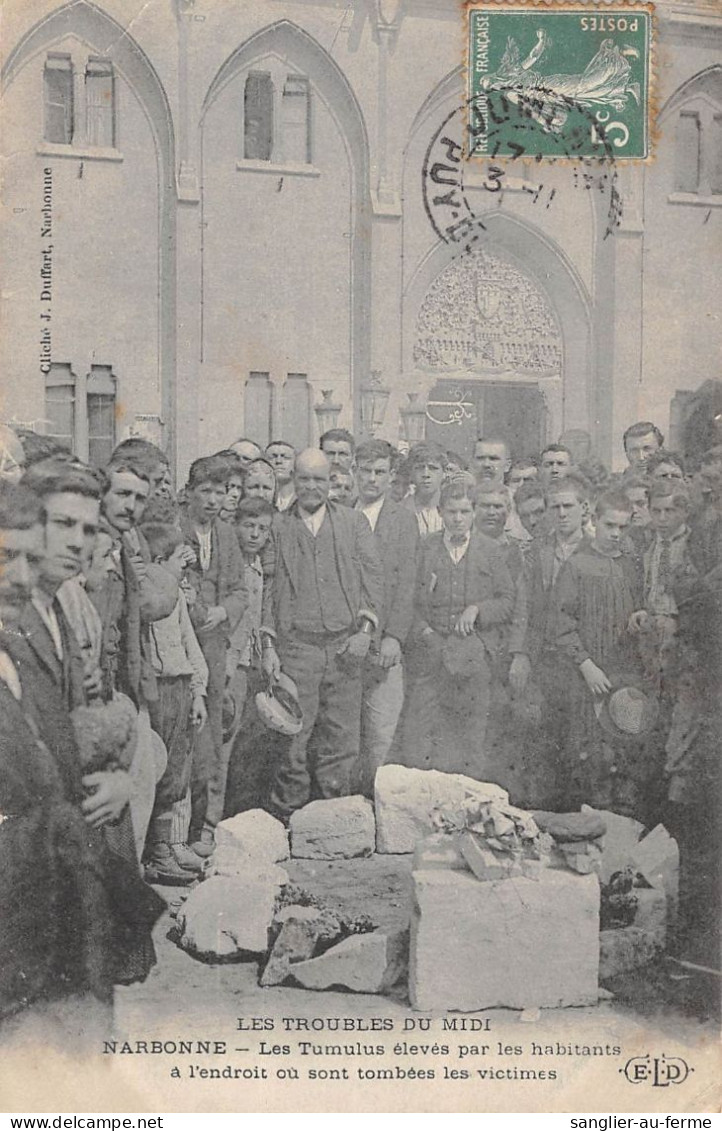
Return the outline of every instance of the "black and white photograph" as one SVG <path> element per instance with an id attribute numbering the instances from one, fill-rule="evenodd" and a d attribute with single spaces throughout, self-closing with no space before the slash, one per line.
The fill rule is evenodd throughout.
<path id="1" fill-rule="evenodd" d="M 290 1113 L 719 1112 L 722 661 L 722 395 L 719 264 L 722 247 L 722 8 L 709 0 L 106 0 L 2 0 L 2 157 L 0 377 L 0 1107 L 7 1112 Z"/>

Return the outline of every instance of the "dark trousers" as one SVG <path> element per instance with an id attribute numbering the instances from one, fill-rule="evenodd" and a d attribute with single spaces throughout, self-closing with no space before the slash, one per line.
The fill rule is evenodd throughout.
<path id="1" fill-rule="evenodd" d="M 404 707 L 389 761 L 395 761 L 412 768 L 438 770 L 451 773 L 461 773 L 479 780 L 486 780 L 488 753 L 486 734 L 489 719 L 492 675 L 489 667 L 478 671 L 470 678 L 448 674 L 438 653 L 411 657 L 408 667 L 408 683 Z"/>
<path id="2" fill-rule="evenodd" d="M 271 796 L 271 808 L 285 816 L 308 803 L 313 796 L 329 799 L 350 794 L 352 775 L 359 755 L 362 688 L 361 666 L 350 662 L 336 654 L 349 635 L 345 633 L 326 636 L 289 639 L 279 643 L 279 654 L 283 671 L 295 682 L 303 715 L 302 730 L 280 754 Z"/>
<path id="3" fill-rule="evenodd" d="M 192 700 L 191 691 L 191 676 L 185 675 L 172 677 L 161 677 L 157 679 L 158 699 L 149 704 L 149 713 L 152 729 L 163 739 L 168 757 L 166 769 L 157 785 L 151 824 L 151 839 L 170 841 L 172 806 L 184 798 L 189 786 L 191 775 L 192 740 L 190 714 Z"/>
<path id="4" fill-rule="evenodd" d="M 266 687 L 266 681 L 260 671 L 253 668 L 239 668 L 236 674 L 236 686 L 238 690 L 237 709 L 239 722 L 229 740 L 231 747 L 227 776 L 224 817 L 229 817 L 247 810 L 267 807 L 280 751 L 290 743 L 290 739 L 269 730 L 259 716 L 255 703 L 255 695 Z"/>
<path id="5" fill-rule="evenodd" d="M 222 709 L 226 677 L 226 662 L 227 640 L 223 634 L 217 631 L 210 634 L 200 634 L 199 641 L 209 672 L 206 701 L 208 720 L 196 738 L 192 761 L 191 782 L 191 815 L 190 840 L 197 839 L 205 824 L 215 826 L 222 817 L 223 795 L 225 788 L 225 768 L 223 764 Z M 220 791 L 220 805 L 217 799 Z"/>

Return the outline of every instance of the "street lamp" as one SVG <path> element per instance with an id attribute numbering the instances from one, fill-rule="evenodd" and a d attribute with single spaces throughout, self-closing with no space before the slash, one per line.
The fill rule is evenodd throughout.
<path id="1" fill-rule="evenodd" d="M 338 418 L 343 406 L 343 404 L 332 402 L 333 390 L 327 389 L 322 391 L 322 401 L 313 407 L 317 417 L 320 435 L 337 426 Z"/>
<path id="2" fill-rule="evenodd" d="M 425 404 L 419 402 L 420 393 L 416 392 L 407 393 L 409 404 L 401 408 L 400 412 L 405 439 L 411 444 L 425 440 L 426 410 Z"/>
<path id="3" fill-rule="evenodd" d="M 372 438 L 383 422 L 391 390 L 382 384 L 380 370 L 372 370 L 368 383 L 361 388 L 360 407 L 362 430 Z"/>

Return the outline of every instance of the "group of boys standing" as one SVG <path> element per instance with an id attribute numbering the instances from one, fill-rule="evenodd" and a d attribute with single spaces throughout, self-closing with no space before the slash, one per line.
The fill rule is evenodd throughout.
<path id="1" fill-rule="evenodd" d="M 585 802 L 650 820 L 668 800 L 682 804 L 705 791 L 705 738 L 718 727 L 719 592 L 722 451 L 703 455 L 691 498 L 681 458 L 664 450 L 659 429 L 644 421 L 624 433 L 629 471 L 609 478 L 600 464 L 561 444 L 550 445 L 538 459 L 513 460 L 503 439 L 479 438 L 471 465 L 433 443 L 419 443 L 405 457 L 384 440 L 355 441 L 341 428 L 323 434 L 319 448 L 297 452 L 282 439 L 261 448 L 248 438 L 192 463 L 185 489 L 174 499 L 168 462 L 161 450 L 140 438 L 121 442 L 101 474 L 39 437 L 0 435 L 5 482 L 0 493 L 0 705 L 3 709 L 0 835 L 9 861 L 2 881 L 25 909 L 6 940 L 0 1009 L 10 1013 L 63 987 L 107 1002 L 113 983 L 143 977 L 153 961 L 149 932 L 161 906 L 140 878 L 140 860 L 151 883 L 192 883 L 214 848 L 214 827 L 226 814 L 261 805 L 285 822 L 309 800 L 372 792 L 376 770 L 387 762 L 459 772 L 503 784 L 522 805 L 570 810 Z M 255 693 L 276 687 L 290 677 L 302 720 L 295 735 L 270 734 L 255 712 Z M 61 915 L 52 941 L 26 948 L 62 890 L 64 905 L 88 904 L 82 919 Z M 602 708 L 617 691 L 620 713 L 601 726 Z"/>

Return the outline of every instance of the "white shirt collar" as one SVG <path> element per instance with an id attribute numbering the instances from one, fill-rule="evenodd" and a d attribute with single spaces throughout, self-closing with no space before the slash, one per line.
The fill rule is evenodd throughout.
<path id="1" fill-rule="evenodd" d="M 318 510 L 312 513 L 306 512 L 302 507 L 298 506 L 298 512 L 304 524 L 314 537 L 316 537 L 327 513 L 327 507 L 325 502 Z"/>
<path id="2" fill-rule="evenodd" d="M 375 531 L 379 515 L 385 501 L 385 497 L 383 494 L 380 498 L 368 504 L 357 504 L 358 507 L 366 517 L 371 527 L 372 531 Z"/>
<path id="3" fill-rule="evenodd" d="M 453 561 L 457 564 L 462 560 L 468 548 L 471 537 L 471 531 L 467 532 L 462 542 L 453 543 L 448 531 L 444 531 L 443 538 L 444 543 Z"/>

